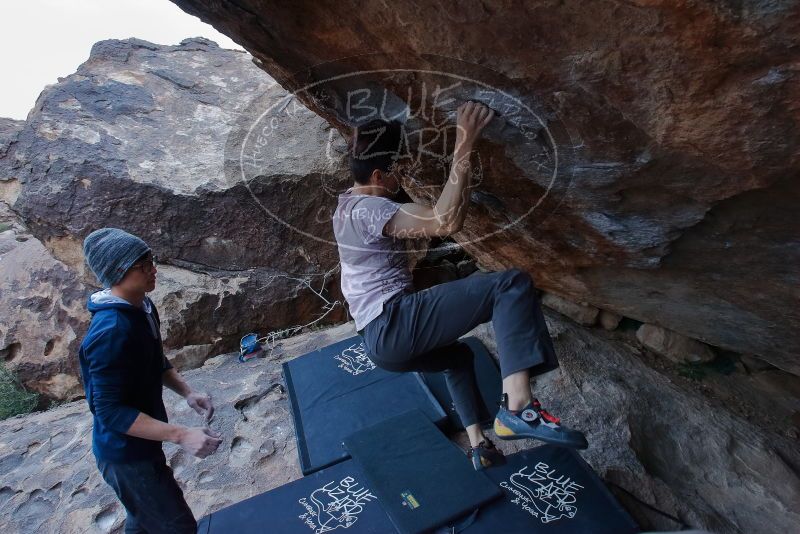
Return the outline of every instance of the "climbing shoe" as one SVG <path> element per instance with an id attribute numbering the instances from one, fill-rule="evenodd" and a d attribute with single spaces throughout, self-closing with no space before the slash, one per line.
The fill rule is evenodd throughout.
<path id="1" fill-rule="evenodd" d="M 502 465 L 506 463 L 506 459 L 502 452 L 497 449 L 491 440 L 487 438 L 474 447 L 471 447 L 466 455 L 471 459 L 474 469 L 479 471 L 497 465 Z"/>
<path id="2" fill-rule="evenodd" d="M 584 435 L 580 431 L 571 429 L 560 424 L 560 419 L 550 414 L 542 408 L 538 400 L 534 399 L 519 412 L 508 410 L 508 395 L 503 393 L 503 399 L 494 422 L 494 431 L 499 439 L 510 440 L 532 438 L 556 445 L 579 449 L 584 449 L 588 447 L 588 443 Z"/>

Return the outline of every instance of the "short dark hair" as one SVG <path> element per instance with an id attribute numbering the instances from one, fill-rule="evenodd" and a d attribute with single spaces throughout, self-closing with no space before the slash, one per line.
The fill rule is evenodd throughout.
<path id="1" fill-rule="evenodd" d="M 386 173 L 399 156 L 402 139 L 402 125 L 398 122 L 377 119 L 356 127 L 350 145 L 350 167 L 356 182 L 362 185 L 368 184 L 371 175 L 376 168 Z"/>

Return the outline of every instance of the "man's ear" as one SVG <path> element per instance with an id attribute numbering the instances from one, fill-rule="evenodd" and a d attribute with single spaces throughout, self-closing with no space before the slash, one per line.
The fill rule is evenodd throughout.
<path id="1" fill-rule="evenodd" d="M 383 174 L 381 170 L 379 169 L 374 169 L 371 175 L 370 176 L 370 184 L 373 185 L 381 185 L 382 183 L 383 178 Z"/>

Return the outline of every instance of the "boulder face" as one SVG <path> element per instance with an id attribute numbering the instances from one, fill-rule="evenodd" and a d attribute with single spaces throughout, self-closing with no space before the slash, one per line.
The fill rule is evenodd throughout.
<path id="1" fill-rule="evenodd" d="M 19 134 L 25 126 L 25 122 L 6 118 L 0 118 L 0 202 L 7 204 L 13 203 L 17 198 L 19 189 L 19 185 L 17 181 L 13 179 L 9 160 L 6 156 L 10 148 L 17 140 Z"/>
<path id="2" fill-rule="evenodd" d="M 85 289 L 77 274 L 66 265 L 58 260 L 33 236 L 4 203 L 0 202 L 0 279 L 0 355 L 5 366 L 14 372 L 24 385 L 53 399 L 63 400 L 72 399 L 83 392 L 78 377 L 77 349 L 90 316 L 85 308 Z"/>
<path id="3" fill-rule="evenodd" d="M 335 209 L 335 192 L 350 180 L 342 163 L 343 139 L 323 120 L 289 97 L 295 121 L 271 134 L 284 140 L 279 151 L 263 152 L 256 174 L 244 181 L 240 174 L 240 157 L 226 148 L 245 138 L 264 107 L 286 98 L 288 93 L 252 63 L 248 53 L 221 49 L 214 43 L 200 38 L 164 47 L 136 39 L 98 42 L 79 71 L 44 89 L 26 121 L 0 120 L 0 344 L 0 354 L 28 387 L 51 399 L 68 400 L 81 393 L 77 372 L 77 349 L 90 320 L 84 304 L 98 283 L 84 264 L 81 242 L 88 233 L 103 226 L 120 227 L 145 239 L 159 258 L 159 283 L 153 297 L 163 319 L 162 332 L 169 356 L 181 367 L 197 367 L 207 357 L 237 349 L 240 336 L 252 331 L 263 335 L 320 320 L 330 323 L 346 320 L 337 275 L 338 259 L 329 219 L 318 215 Z"/>
<path id="4" fill-rule="evenodd" d="M 331 5 L 309 2 L 173 0 L 179 7 L 209 23 L 244 46 L 262 68 L 345 135 L 351 125 L 380 114 L 406 119 L 412 167 L 404 178 L 405 189 L 417 202 L 431 201 L 444 182 L 447 149 L 452 147 L 453 110 L 463 99 L 486 102 L 500 113 L 479 143 L 480 170 L 467 223 L 456 239 L 483 267 L 497 269 L 513 266 L 528 270 L 542 289 L 647 323 L 655 324 L 725 349 L 754 353 L 792 373 L 800 373 L 800 317 L 796 307 L 800 259 L 796 210 L 799 199 L 800 81 L 796 53 L 800 38 L 800 2 L 695 3 L 634 2 L 435 3 L 422 10 L 416 3 L 342 2 Z"/>
<path id="5" fill-rule="evenodd" d="M 312 215 L 335 199 L 314 193 L 328 180 L 347 180 L 340 159 L 328 158 L 322 149 L 330 137 L 328 124 L 306 110 L 281 136 L 292 141 L 280 154 L 272 154 L 258 174 L 246 183 L 239 179 L 235 161 L 226 161 L 226 143 L 234 141 L 249 124 L 259 102 L 281 99 L 287 93 L 252 63 L 249 54 L 219 48 L 215 43 L 199 38 L 186 40 L 176 46 L 162 46 L 135 39 L 95 43 L 89 59 L 73 74 L 44 90 L 7 156 L 20 190 L 13 206 L 35 233 L 57 254 L 79 260 L 77 247 L 84 236 L 101 225 L 127 228 L 146 239 L 160 259 L 196 270 L 238 271 L 259 268 L 314 274 L 335 267 L 338 257 L 335 248 L 318 246 L 290 228 L 293 223 L 315 235 L 332 234 L 329 221 L 318 222 Z"/>
<path id="6" fill-rule="evenodd" d="M 0 118 L 0 357 L 4 366 L 11 370 L 26 387 L 40 393 L 51 399 L 68 400 L 82 394 L 77 361 L 74 357 L 89 318 L 85 306 L 85 290 L 76 273 L 66 265 L 55 258 L 30 232 L 19 216 L 10 209 L 7 202 L 13 202 L 19 194 L 19 182 L 10 178 L 12 172 L 5 157 L 26 123 Z"/>

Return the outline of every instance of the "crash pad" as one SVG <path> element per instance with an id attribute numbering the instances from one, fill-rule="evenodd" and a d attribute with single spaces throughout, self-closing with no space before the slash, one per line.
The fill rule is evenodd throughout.
<path id="1" fill-rule="evenodd" d="M 380 501 L 398 532 L 402 534 L 416 534 L 430 531 L 480 507 L 502 495 L 500 488 L 483 473 L 475 470 L 463 451 L 452 442 L 418 410 L 412 410 L 359 431 L 344 439 L 345 446 L 353 459 L 361 469 L 368 484 Z"/>
<path id="2" fill-rule="evenodd" d="M 320 534 L 340 529 L 350 534 L 385 534 L 394 532 L 393 526 L 356 465 L 351 461 L 347 460 L 298 480 L 224 508 L 200 519 L 198 523 L 198 534 L 256 534 L 269 533 L 292 534 Z"/>
<path id="3" fill-rule="evenodd" d="M 305 475 L 348 458 L 348 453 L 342 448 L 342 440 L 356 431 L 411 409 L 419 409 L 429 421 L 444 426 L 447 420 L 445 413 L 429 389 L 416 373 L 392 373 L 376 367 L 367 357 L 361 336 L 355 336 L 305 354 L 282 365 L 293 416 L 301 469 Z"/>

